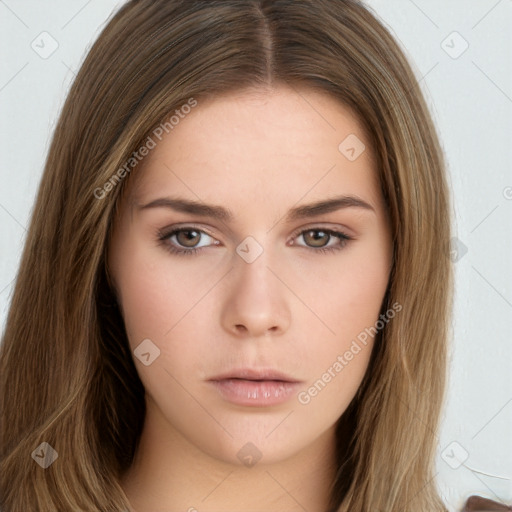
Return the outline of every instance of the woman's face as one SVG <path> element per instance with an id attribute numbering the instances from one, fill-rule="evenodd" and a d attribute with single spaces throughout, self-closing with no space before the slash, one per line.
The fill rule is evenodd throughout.
<path id="1" fill-rule="evenodd" d="M 222 461 L 240 464 L 275 463 L 314 446 L 320 439 L 334 439 L 334 424 L 354 397 L 368 365 L 373 339 L 368 330 L 376 325 L 387 285 L 392 255 L 389 226 L 368 141 L 360 124 L 347 108 L 322 93 L 282 87 L 223 96 L 197 105 L 159 141 L 133 173 L 140 173 L 130 186 L 113 233 L 109 262 L 135 363 L 146 390 L 146 423 L 170 439 Z"/>

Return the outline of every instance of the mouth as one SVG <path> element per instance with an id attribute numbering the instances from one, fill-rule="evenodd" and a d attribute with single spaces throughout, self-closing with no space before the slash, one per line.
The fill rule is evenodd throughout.
<path id="1" fill-rule="evenodd" d="M 264 407 L 281 404 L 289 400 L 296 392 L 299 386 L 300 381 L 292 377 L 277 371 L 269 369 L 262 370 L 248 369 L 239 369 L 211 378 L 208 381 L 219 393 L 224 400 L 236 405 L 252 407 Z"/>

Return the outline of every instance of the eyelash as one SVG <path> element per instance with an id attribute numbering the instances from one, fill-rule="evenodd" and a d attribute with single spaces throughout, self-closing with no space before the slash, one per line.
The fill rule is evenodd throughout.
<path id="1" fill-rule="evenodd" d="M 172 254 L 181 256 L 198 254 L 205 247 L 185 249 L 179 249 L 168 243 L 170 237 L 181 232 L 194 231 L 213 237 L 203 230 L 190 226 L 186 226 L 167 232 L 158 229 L 158 242 L 168 251 Z M 321 247 L 315 248 L 307 245 L 298 247 L 303 247 L 317 253 L 334 253 L 343 249 L 352 238 L 343 232 L 319 227 L 315 227 L 299 231 L 293 234 L 294 239 L 298 236 L 302 235 L 311 231 L 320 231 L 332 237 L 337 237 L 340 241 L 339 245 L 328 247 Z"/>

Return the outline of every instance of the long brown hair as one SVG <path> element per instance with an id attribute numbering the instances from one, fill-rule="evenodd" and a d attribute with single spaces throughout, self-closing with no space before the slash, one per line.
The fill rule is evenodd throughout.
<path id="1" fill-rule="evenodd" d="M 404 55 L 387 30 L 365 6 L 355 0 L 131 0 L 119 9 L 95 42 L 73 84 L 56 127 L 34 209 L 8 315 L 0 356 L 2 425 L 0 455 L 0 505 L 5 512 L 50 511 L 120 511 L 128 508 L 128 501 L 119 482 L 132 460 L 145 416 L 144 389 L 135 368 L 106 268 L 107 251 L 113 218 L 127 181 L 137 172 L 137 165 L 125 166 L 156 127 L 192 98 L 200 107 L 202 99 L 237 90 L 281 84 L 325 91 L 354 110 L 367 130 L 376 156 L 382 192 L 387 203 L 394 244 L 394 262 L 383 310 L 398 302 L 404 308 L 378 335 L 365 381 L 339 423 L 339 469 L 332 487 L 331 507 L 341 512 L 400 511 L 431 512 L 445 510 L 433 481 L 432 461 L 445 381 L 445 359 L 452 279 L 448 248 L 450 236 L 449 203 L 443 159 L 433 124 L 417 82 Z M 59 457 L 43 470 L 31 454 L 36 450 Z"/>

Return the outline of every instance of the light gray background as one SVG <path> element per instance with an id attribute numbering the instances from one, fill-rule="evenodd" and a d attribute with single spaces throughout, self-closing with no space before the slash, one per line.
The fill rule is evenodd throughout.
<path id="1" fill-rule="evenodd" d="M 512 502 L 512 339 L 512 171 L 512 53 L 511 48 L 512 0 L 371 0 L 367 2 L 391 30 L 411 59 L 429 103 L 447 156 L 453 197 L 456 241 L 456 294 L 449 390 L 438 447 L 436 480 L 450 510 L 459 510 L 469 494 L 478 493 L 498 501 Z M 28 222 L 53 128 L 70 84 L 87 51 L 112 12 L 120 3 L 113 0 L 0 0 L 0 148 L 0 322 L 3 329 Z M 51 56 L 43 55 L 52 49 L 53 38 L 59 45 Z"/>

